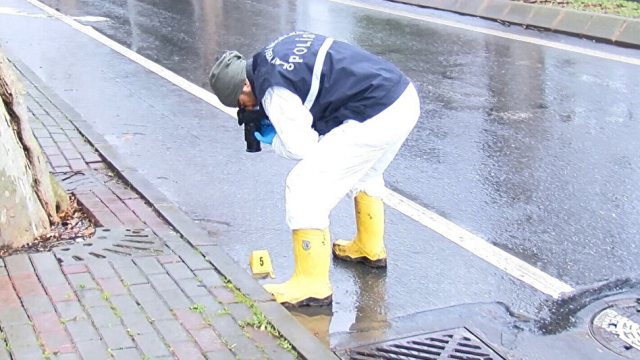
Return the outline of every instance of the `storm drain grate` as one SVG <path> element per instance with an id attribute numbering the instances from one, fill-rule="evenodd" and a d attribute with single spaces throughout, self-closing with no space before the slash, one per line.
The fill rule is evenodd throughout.
<path id="1" fill-rule="evenodd" d="M 161 255 L 165 253 L 164 246 L 164 242 L 148 229 L 124 229 L 114 230 L 106 228 L 96 228 L 96 232 L 91 239 L 68 246 L 63 246 L 53 249 L 53 253 L 60 262 L 65 265 L 105 259 L 113 260 L 117 260 L 123 257 L 133 257 L 157 255 Z"/>
<path id="2" fill-rule="evenodd" d="M 347 350 L 347 359 L 352 360 L 390 359 L 413 359 L 436 360 L 452 359 L 461 360 L 504 360 L 505 358 L 499 355 L 486 344 L 466 329 L 462 328 L 414 336 L 360 347 Z"/>
<path id="3" fill-rule="evenodd" d="M 77 172 L 67 172 L 63 173 L 58 173 L 54 174 L 55 177 L 66 192 L 70 193 L 73 192 L 86 191 L 94 189 L 97 187 L 104 186 L 104 181 L 110 180 L 106 176 L 99 173 Z"/>
<path id="4" fill-rule="evenodd" d="M 632 298 L 616 300 L 608 303 L 608 306 L 600 311 L 593 317 L 590 328 L 594 338 L 604 346 L 619 355 L 632 359 L 640 359 L 640 298 Z"/>

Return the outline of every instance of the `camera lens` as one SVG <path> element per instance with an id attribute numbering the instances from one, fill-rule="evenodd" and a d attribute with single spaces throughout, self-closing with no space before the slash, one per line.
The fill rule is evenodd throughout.
<path id="1" fill-rule="evenodd" d="M 252 153 L 261 151 L 261 146 L 260 141 L 256 138 L 254 134 L 258 129 L 255 123 L 245 123 L 244 128 L 246 147 L 246 151 Z"/>

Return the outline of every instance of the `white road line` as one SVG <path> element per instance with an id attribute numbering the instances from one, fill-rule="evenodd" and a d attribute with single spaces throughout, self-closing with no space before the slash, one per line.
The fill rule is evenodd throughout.
<path id="1" fill-rule="evenodd" d="M 396 193 L 388 189 L 384 198 L 385 203 L 429 228 L 500 269 L 530 285 L 544 293 L 556 297 L 563 293 L 573 291 L 572 287 L 558 280 L 517 258 L 499 249 L 480 238 L 430 211 L 425 209 Z M 93 28 L 81 24 L 51 8 L 35 0 L 25 0 L 54 17 L 62 21 L 155 73 L 195 96 L 235 118 L 237 110 L 223 106 L 215 95 L 196 85 L 97 32 Z"/>
<path id="2" fill-rule="evenodd" d="M 387 189 L 383 199 L 386 204 L 418 222 L 491 264 L 537 289 L 542 292 L 556 298 L 563 293 L 569 292 L 574 290 L 571 286 L 545 273 L 531 265 L 511 255 L 446 219 L 428 210 L 391 190 Z"/>
<path id="3" fill-rule="evenodd" d="M 226 113 L 236 118 L 236 110 L 223 105 L 215 95 L 196 85 L 163 67 L 153 62 L 103 35 L 90 26 L 83 25 L 69 17 L 42 3 L 36 0 L 26 0 L 26 1 L 67 24 L 73 28 L 89 36 L 115 51 L 139 64 L 192 94 Z"/>
<path id="4" fill-rule="evenodd" d="M 73 17 L 71 18 L 78 21 L 87 22 L 102 22 L 110 20 L 107 18 L 95 16 L 80 16 L 78 17 Z"/>
<path id="5" fill-rule="evenodd" d="M 422 15 L 419 15 L 404 11 L 390 9 L 380 6 L 362 3 L 346 0 L 328 0 L 336 3 L 377 11 L 410 18 L 438 24 L 466 30 L 505 38 L 568 51 L 635 65 L 640 65 L 640 59 L 636 58 L 607 53 L 600 51 L 583 48 L 578 46 L 568 45 L 551 41 L 539 39 L 531 37 L 513 34 L 506 32 L 469 25 Z"/>

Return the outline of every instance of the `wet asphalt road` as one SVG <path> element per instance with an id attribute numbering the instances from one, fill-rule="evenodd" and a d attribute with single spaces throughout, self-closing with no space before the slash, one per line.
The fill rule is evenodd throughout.
<path id="1" fill-rule="evenodd" d="M 299 27 L 351 42 L 394 62 L 416 82 L 422 98 L 422 118 L 386 174 L 387 186 L 575 288 L 638 273 L 640 214 L 640 160 L 639 149 L 640 67 L 323 1 L 141 1 L 125 0 L 59 1 L 49 0 L 43 2 L 70 16 L 101 16 L 110 20 L 89 24 L 109 37 L 206 89 L 206 77 L 217 51 L 234 48 L 249 56 L 274 37 Z M 43 28 L 60 26 L 43 21 L 41 29 L 0 29 L 2 43 L 27 62 L 135 165 L 210 233 L 244 267 L 251 249 L 268 248 L 279 280 L 285 280 L 292 271 L 289 233 L 284 222 L 283 189 L 287 171 L 296 163 L 275 158 L 269 149 L 258 155 L 243 154 L 241 132 L 231 119 L 132 66 L 92 50 L 71 58 L 60 51 L 91 41 L 71 35 L 63 45 L 41 33 Z M 536 315 L 545 296 L 395 211 L 387 209 L 387 240 L 390 265 L 386 273 L 335 262 L 331 274 L 335 292 L 331 333 L 384 326 L 386 319 L 456 304 L 501 301 L 516 311 Z M 342 237 L 354 234 L 351 202 L 343 200 L 332 214 L 332 237 Z M 459 21 L 499 28 L 481 20 L 438 14 Z M 586 42 L 553 34 L 538 36 L 582 45 Z M 638 56 L 636 52 L 589 44 L 595 48 Z M 19 0 L 3 0 L 3 6 L 25 6 Z M 126 104 L 133 96 L 141 99 L 139 107 Z M 411 12 L 435 14 L 424 9 Z"/>
<path id="2" fill-rule="evenodd" d="M 44 1 L 66 14 L 102 16 L 111 20 L 92 25 L 116 41 L 207 89 L 206 77 L 216 53 L 225 49 L 236 49 L 248 56 L 275 37 L 296 28 L 305 28 L 351 42 L 398 64 L 417 84 L 423 100 L 421 121 L 388 173 L 388 185 L 426 207 L 575 287 L 637 271 L 640 206 L 638 187 L 640 157 L 638 147 L 640 99 L 637 67 L 600 60 L 534 45 L 441 28 L 415 21 L 325 2 L 283 1 L 272 2 L 250 1 Z"/>

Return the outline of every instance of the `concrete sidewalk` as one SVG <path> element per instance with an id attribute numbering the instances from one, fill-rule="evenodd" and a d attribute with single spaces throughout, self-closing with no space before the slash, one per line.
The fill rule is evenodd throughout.
<path id="1" fill-rule="evenodd" d="M 8 54 L 20 74 L 28 93 L 26 99 L 32 129 L 46 156 L 50 170 L 68 192 L 76 196 L 80 204 L 99 226 L 94 236 L 85 242 L 59 247 L 50 252 L 9 256 L 0 261 L 0 338 L 5 343 L 0 348 L 0 360 L 49 358 L 62 359 L 261 359 L 329 359 L 335 356 L 303 328 L 252 279 L 220 249 L 207 240 L 205 233 L 167 200 L 138 173 L 122 162 L 115 151 L 71 108 L 54 93 L 18 59 Z M 170 225 L 154 212 L 155 201 L 163 202 Z"/>
<path id="2" fill-rule="evenodd" d="M 628 47 L 640 48 L 640 20 L 611 15 L 582 11 L 551 6 L 539 5 L 507 0 L 391 0 L 395 2 L 442 10 L 499 21 L 505 24 L 518 24 L 530 28 L 543 29 L 600 41 Z"/>

